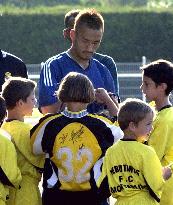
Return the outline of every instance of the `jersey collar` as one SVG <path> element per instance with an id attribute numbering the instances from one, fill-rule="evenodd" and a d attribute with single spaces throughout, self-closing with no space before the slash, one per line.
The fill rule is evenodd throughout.
<path id="1" fill-rule="evenodd" d="M 72 118 L 81 118 L 87 115 L 88 114 L 87 110 L 83 110 L 79 112 L 73 112 L 69 111 L 66 107 L 65 110 L 61 112 L 61 114 L 67 117 Z"/>
<path id="2" fill-rule="evenodd" d="M 159 110 L 157 111 L 160 112 L 161 110 L 165 110 L 164 109 L 172 107 L 171 105 L 167 105 L 163 107 Z"/>

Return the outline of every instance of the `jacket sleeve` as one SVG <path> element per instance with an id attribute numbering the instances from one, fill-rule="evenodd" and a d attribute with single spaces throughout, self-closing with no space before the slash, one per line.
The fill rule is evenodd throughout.
<path id="1" fill-rule="evenodd" d="M 58 101 L 56 96 L 55 94 L 56 89 L 57 91 L 58 85 L 59 83 L 57 77 L 56 79 L 56 74 L 55 70 L 56 70 L 53 64 L 51 63 L 45 62 L 42 66 L 40 74 L 39 85 L 39 100 L 38 98 L 39 107 L 46 106 L 56 103 Z"/>

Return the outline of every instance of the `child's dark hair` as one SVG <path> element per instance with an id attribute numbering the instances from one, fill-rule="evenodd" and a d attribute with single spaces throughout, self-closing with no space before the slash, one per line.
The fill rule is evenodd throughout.
<path id="1" fill-rule="evenodd" d="M 58 91 L 56 92 L 58 97 L 61 102 L 74 102 L 89 103 L 93 102 L 95 97 L 95 93 L 94 88 L 92 83 L 87 76 L 84 75 L 76 72 L 71 72 L 65 76 L 60 84 Z"/>
<path id="2" fill-rule="evenodd" d="M 150 63 L 150 64 L 142 66 L 141 68 L 145 76 L 150 78 L 155 82 L 156 86 L 161 84 L 162 83 L 166 83 L 167 85 L 167 89 L 165 90 L 165 94 L 168 95 L 173 89 L 173 64 L 171 62 L 161 59 L 158 60 Z"/>
<path id="3" fill-rule="evenodd" d="M 2 89 L 2 96 L 4 97 L 6 104 L 7 109 L 13 109 L 16 105 L 16 103 L 20 100 L 21 100 L 25 102 L 33 90 L 34 90 L 36 86 L 36 82 L 33 81 L 29 79 L 27 79 L 20 77 L 11 77 L 3 84 Z"/>
<path id="4" fill-rule="evenodd" d="M 74 26 L 75 19 L 78 14 L 79 14 L 80 10 L 71 10 L 67 13 L 66 14 L 64 18 L 64 24 L 65 28 L 70 28 L 71 30 Z"/>
<path id="5" fill-rule="evenodd" d="M 1 125 L 3 121 L 6 116 L 6 104 L 4 99 L 0 94 L 0 125 Z"/>
<path id="6" fill-rule="evenodd" d="M 132 122 L 137 125 L 138 125 L 139 122 L 145 118 L 147 114 L 153 112 L 152 108 L 146 103 L 139 99 L 131 98 L 127 98 L 120 106 L 120 108 L 118 114 L 118 122 L 121 129 L 124 130 L 128 128 L 130 122 Z"/>

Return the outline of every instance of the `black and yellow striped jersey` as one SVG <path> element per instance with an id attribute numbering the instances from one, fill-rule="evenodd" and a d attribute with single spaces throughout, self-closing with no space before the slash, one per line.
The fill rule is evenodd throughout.
<path id="1" fill-rule="evenodd" d="M 119 127 L 118 127 L 106 118 L 98 115 L 90 114 L 87 113 L 83 114 L 77 114 L 75 118 L 75 116 L 69 117 L 64 113 L 52 115 L 49 115 L 40 120 L 40 121 L 31 131 L 31 141 L 34 154 L 38 155 L 46 152 L 47 157 L 45 165 L 44 176 L 44 182 L 45 187 L 52 188 L 58 188 L 59 190 L 74 191 L 86 191 L 91 189 L 96 186 L 94 177 L 95 178 L 98 171 L 100 171 L 100 167 L 101 163 L 97 163 L 104 155 L 107 149 L 117 140 L 122 137 L 122 133 Z M 95 164 L 100 165 L 98 166 L 94 168 Z"/>

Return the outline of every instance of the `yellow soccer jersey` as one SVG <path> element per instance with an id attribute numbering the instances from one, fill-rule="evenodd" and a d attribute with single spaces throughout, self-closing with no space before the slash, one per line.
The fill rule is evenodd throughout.
<path id="1" fill-rule="evenodd" d="M 160 198 L 162 189 L 164 182 L 162 175 L 162 169 L 161 164 L 154 150 L 150 147 L 139 142 L 130 140 L 128 141 L 120 140 L 108 149 L 104 158 L 101 176 L 98 179 L 97 183 L 100 188 L 101 193 L 104 192 L 105 187 L 109 187 L 107 191 L 117 200 L 116 204 L 141 205 L 146 205 L 157 204 Z"/>
<path id="2" fill-rule="evenodd" d="M 148 144 L 152 146 L 155 150 L 161 162 L 162 166 L 166 166 L 173 162 L 173 107 L 168 106 L 163 108 L 158 112 L 153 124 L 153 130 L 150 136 Z M 160 204 L 163 205 L 172 205 L 173 203 L 173 177 L 172 177 L 168 180 L 167 180 L 164 186 L 163 193 L 161 197 L 161 201 Z"/>
<path id="3" fill-rule="evenodd" d="M 15 148 L 9 137 L 7 135 L 1 128 L 0 130 L 0 172 L 0 199 L 4 200 L 5 202 L 9 191 L 8 189 L 9 185 L 10 187 L 14 187 L 17 189 L 19 188 L 19 184 L 22 178 L 21 175 L 19 168 L 17 166 L 17 157 Z"/>
<path id="4" fill-rule="evenodd" d="M 165 166 L 169 164 L 171 162 L 173 162 L 173 107 L 168 107 L 170 108 L 166 108 L 158 112 L 153 124 L 153 130 L 150 136 L 148 144 L 154 148 L 163 166 Z"/>
<path id="5" fill-rule="evenodd" d="M 96 115 L 88 114 L 82 116 L 82 113 L 75 117 L 68 117 L 62 114 L 51 115 L 45 118 L 41 119 L 39 124 L 34 127 L 31 131 L 31 139 L 33 146 L 33 152 L 36 154 L 47 153 L 47 155 L 50 159 L 49 165 L 45 164 L 45 173 L 46 173 L 53 169 L 52 173 L 45 174 L 51 178 L 45 179 L 47 182 L 46 186 L 49 188 L 55 187 L 61 190 L 72 191 L 85 191 L 90 190 L 94 182 L 94 175 L 92 170 L 95 164 L 99 159 L 103 157 L 108 147 L 109 147 L 113 144 L 116 139 L 123 137 L 120 129 L 107 119 L 104 117 Z"/>
<path id="6" fill-rule="evenodd" d="M 28 175 L 35 178 L 40 179 L 41 175 L 40 174 L 37 170 L 36 167 L 41 168 L 43 168 L 44 164 L 44 157 L 37 157 L 32 154 L 30 138 L 30 131 L 31 127 L 30 125 L 20 121 L 16 120 L 13 120 L 9 122 L 5 122 L 2 124 L 2 128 L 6 130 L 12 137 L 12 140 L 16 146 L 17 154 L 18 165 L 21 171 L 22 175 Z"/>

